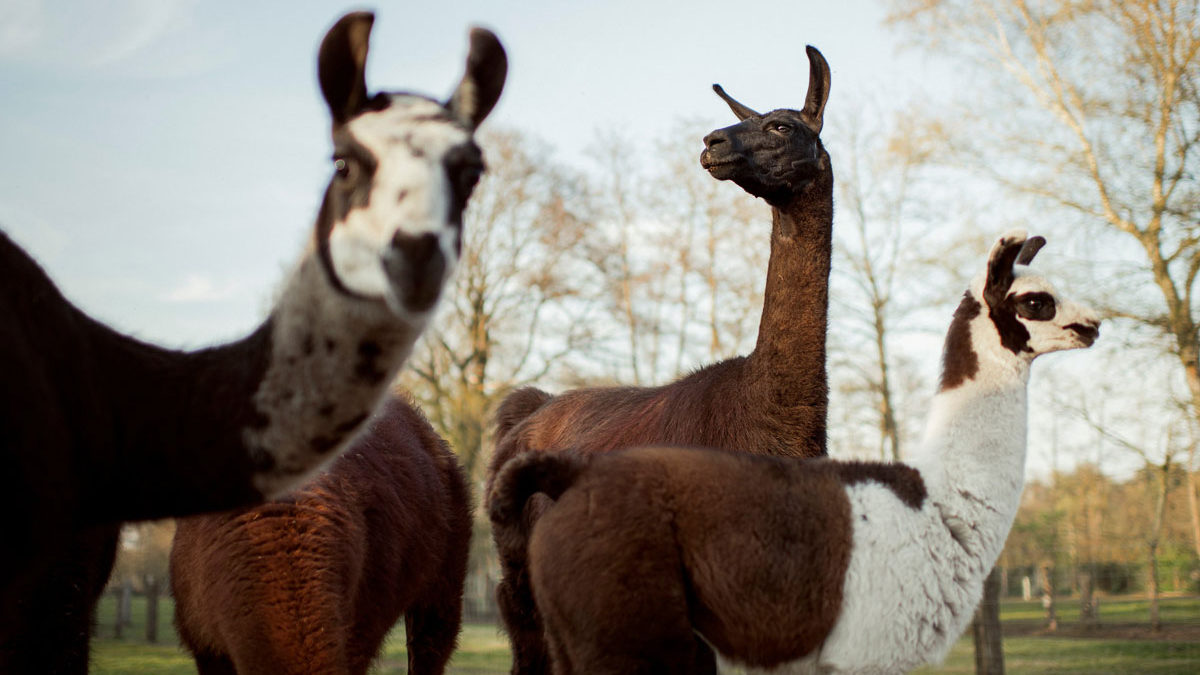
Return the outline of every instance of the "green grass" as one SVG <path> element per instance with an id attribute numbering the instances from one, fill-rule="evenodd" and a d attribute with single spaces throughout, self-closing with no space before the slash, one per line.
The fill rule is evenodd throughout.
<path id="1" fill-rule="evenodd" d="M 1200 669 L 1200 644 L 1181 642 L 1074 639 L 1034 637 L 1004 638 L 1004 652 L 1006 671 L 1009 675 L 1035 674 L 1040 675 L 1195 675 Z M 914 672 L 922 675 L 937 674 L 971 674 L 975 672 L 972 640 L 968 637 L 957 642 L 943 666 L 920 669 Z"/>
<path id="2" fill-rule="evenodd" d="M 1149 601 L 1141 597 L 1123 597 L 1111 598 L 1101 597 L 1100 602 L 1100 623 L 1149 623 Z M 1165 623 L 1200 623 L 1200 597 L 1166 597 L 1159 600 L 1161 620 Z M 1045 615 L 1040 601 L 1003 601 L 1001 607 L 1003 621 L 1018 620 L 1041 621 Z M 1056 613 L 1059 621 L 1074 622 L 1079 620 L 1080 610 L 1078 598 L 1059 598 L 1056 607 Z"/>
<path id="3" fill-rule="evenodd" d="M 1004 639 L 1006 668 L 1009 675 L 1194 675 L 1200 671 L 1200 642 L 1021 636 L 1011 636 Z M 93 675 L 196 675 L 191 658 L 180 648 L 171 624 L 172 602 L 168 597 L 160 600 L 159 643 L 145 643 L 145 599 L 134 598 L 134 625 L 125 629 L 123 640 L 113 639 L 112 620 L 116 606 L 112 597 L 105 597 L 98 611 L 99 635 L 93 642 Z M 452 675 L 478 675 L 507 673 L 511 661 L 506 640 L 493 624 L 466 624 L 448 672 Z M 1146 623 L 1148 615 L 1147 602 L 1142 597 L 1105 598 L 1101 602 L 1101 624 Z M 403 625 L 396 628 L 390 635 L 372 675 L 399 675 L 406 672 L 406 657 Z M 1162 599 L 1160 611 L 1165 624 L 1200 625 L 1200 597 Z M 969 637 L 958 642 L 942 667 L 919 669 L 921 675 L 974 673 L 973 646 Z M 1040 622 L 1042 615 L 1041 604 L 1007 600 L 1002 606 L 1002 620 L 1012 625 Z M 1064 624 L 1078 619 L 1078 606 L 1070 598 L 1059 603 L 1059 618 Z"/>

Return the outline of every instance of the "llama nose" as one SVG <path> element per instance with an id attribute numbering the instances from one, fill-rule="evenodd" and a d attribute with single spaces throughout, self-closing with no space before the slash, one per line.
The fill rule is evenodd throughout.
<path id="1" fill-rule="evenodd" d="M 384 266 L 399 299 L 410 311 L 426 311 L 432 308 L 440 294 L 447 267 L 447 260 L 441 249 L 439 237 L 433 233 L 428 232 L 412 235 L 398 231 L 392 238 L 391 247 L 384 256 Z"/>
<path id="2" fill-rule="evenodd" d="M 720 129 L 710 133 L 703 138 L 706 149 L 712 150 L 717 146 L 729 143 L 729 135 L 725 129 Z"/>
<path id="3" fill-rule="evenodd" d="M 1093 344 L 1099 336 L 1099 321 L 1095 320 L 1087 320 L 1080 323 L 1071 323 L 1067 327 L 1075 332 L 1089 345 Z"/>

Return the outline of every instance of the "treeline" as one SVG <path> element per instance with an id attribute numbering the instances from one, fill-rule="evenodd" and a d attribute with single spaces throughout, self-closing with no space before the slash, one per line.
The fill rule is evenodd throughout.
<path id="1" fill-rule="evenodd" d="M 1099 620 L 1097 594 L 1145 593 L 1151 598 L 1151 622 L 1156 621 L 1156 597 L 1163 592 L 1200 593 L 1200 524 L 1194 478 L 1183 466 L 1146 467 L 1125 480 L 1114 480 L 1091 464 L 1082 464 L 1072 471 L 1028 484 L 1015 523 L 1000 559 L 1006 595 L 1042 598 L 1050 612 L 1056 599 L 1068 596 L 1080 604 L 1083 620 Z"/>

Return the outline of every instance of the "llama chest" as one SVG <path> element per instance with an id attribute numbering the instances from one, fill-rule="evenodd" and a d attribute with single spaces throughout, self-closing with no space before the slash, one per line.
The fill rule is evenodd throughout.
<path id="1" fill-rule="evenodd" d="M 823 667 L 859 672 L 878 668 L 885 672 L 908 670 L 925 662 L 931 653 L 940 661 L 974 614 L 987 568 L 952 535 L 936 502 L 928 499 L 918 511 L 903 505 L 890 491 L 877 484 L 867 483 L 848 487 L 854 531 L 852 556 L 845 580 L 843 606 L 837 623 L 820 651 L 819 662 Z"/>

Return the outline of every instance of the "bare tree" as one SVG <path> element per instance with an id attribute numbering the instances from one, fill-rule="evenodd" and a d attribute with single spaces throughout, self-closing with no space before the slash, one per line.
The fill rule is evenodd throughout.
<path id="1" fill-rule="evenodd" d="M 848 395 L 863 393 L 869 398 L 879 441 L 879 456 L 884 459 L 900 460 L 902 429 L 899 399 L 906 384 L 898 380 L 893 343 L 902 328 L 899 320 L 928 299 L 929 285 L 909 283 L 920 275 L 936 224 L 920 215 L 921 192 L 919 184 L 930 150 L 915 117 L 906 112 L 885 116 L 869 106 L 859 106 L 847 117 L 837 118 L 832 144 L 838 158 L 839 225 L 835 234 L 835 250 L 842 264 L 834 267 L 835 283 L 842 282 L 835 301 L 840 310 L 838 323 L 847 328 L 831 346 L 844 378 L 855 374 L 836 390 Z M 844 358 L 837 353 L 847 348 L 853 353 Z"/>
<path id="2" fill-rule="evenodd" d="M 549 150 L 515 131 L 490 131 L 481 137 L 489 169 L 474 193 L 466 215 L 463 251 L 452 290 L 447 292 L 439 316 L 418 347 L 402 382 L 406 384 L 440 433 L 451 443 L 474 479 L 482 471 L 487 419 L 493 403 L 513 388 L 545 378 L 590 337 L 582 317 L 589 311 L 586 268 L 572 255 L 588 228 L 585 190 L 579 179 L 551 161 Z"/>
<path id="3" fill-rule="evenodd" d="M 949 147 L 951 161 L 968 166 L 1004 187 L 1073 218 L 1073 224 L 1105 223 L 1106 230 L 1135 245 L 1143 256 L 1137 272 L 1160 292 L 1156 310 L 1131 300 L 1137 293 L 1112 293 L 1124 301 L 1110 306 L 1110 313 L 1148 325 L 1173 339 L 1172 350 L 1185 374 L 1194 416 L 1200 417 L 1200 344 L 1192 295 L 1200 268 L 1200 186 L 1195 179 L 1200 128 L 1200 0 L 892 0 L 892 22 L 910 28 L 928 48 L 949 49 L 980 65 L 977 87 L 963 88 L 971 106 L 954 111 L 967 124 Z"/>
<path id="4" fill-rule="evenodd" d="M 1159 606 L 1160 587 L 1159 566 L 1159 552 L 1163 540 L 1173 467 L 1178 467 L 1188 448 L 1178 440 L 1186 436 L 1182 429 L 1186 428 L 1191 411 L 1183 410 L 1170 417 L 1147 420 L 1137 411 L 1131 412 L 1127 409 L 1111 411 L 1108 404 L 1118 398 L 1106 387 L 1100 387 L 1093 395 L 1080 401 L 1075 412 L 1105 440 L 1123 451 L 1137 456 L 1142 462 L 1142 473 L 1147 483 L 1147 492 L 1153 495 L 1154 507 L 1146 517 L 1149 522 L 1143 528 L 1147 566 L 1147 586 L 1150 598 L 1149 619 L 1152 629 L 1161 630 Z"/>
<path id="5" fill-rule="evenodd" d="M 677 323 L 674 330 L 676 360 L 666 375 L 673 378 L 688 368 L 744 353 L 753 348 L 762 304 L 763 275 L 769 255 L 770 214 L 767 205 L 729 183 L 717 181 L 701 169 L 698 159 L 703 137 L 712 129 L 702 121 L 680 121 L 656 147 L 653 164 L 648 167 L 645 219 L 655 224 L 656 234 L 652 242 L 667 263 L 676 290 L 673 311 Z"/>
<path id="6" fill-rule="evenodd" d="M 949 47 L 981 66 L 978 87 L 965 90 L 973 106 L 954 113 L 967 122 L 952 145 L 953 158 L 1015 192 L 1033 198 L 1042 208 L 1053 208 L 1092 235 L 1096 247 L 1113 242 L 1129 243 L 1140 255 L 1132 274 L 1103 289 L 1111 314 L 1135 321 L 1172 340 L 1169 348 L 1186 378 L 1193 415 L 1200 419 L 1200 346 L 1194 294 L 1200 261 L 1200 161 L 1200 0 L 892 0 L 892 21 L 909 28 L 933 49 Z M 1157 300 L 1139 292 L 1149 286 L 1157 290 Z"/>
<path id="7" fill-rule="evenodd" d="M 655 145 L 655 152 L 637 156 L 629 149 L 637 145 L 614 130 L 601 133 L 592 147 L 593 221 L 597 224 L 581 247 L 603 283 L 602 297 L 609 319 L 601 356 L 609 366 L 604 378 L 639 385 L 668 381 L 699 365 L 752 349 L 762 304 L 763 276 L 769 254 L 770 218 L 765 205 L 734 186 L 714 180 L 698 165 L 703 136 L 712 128 L 699 122 L 681 121 Z"/>

